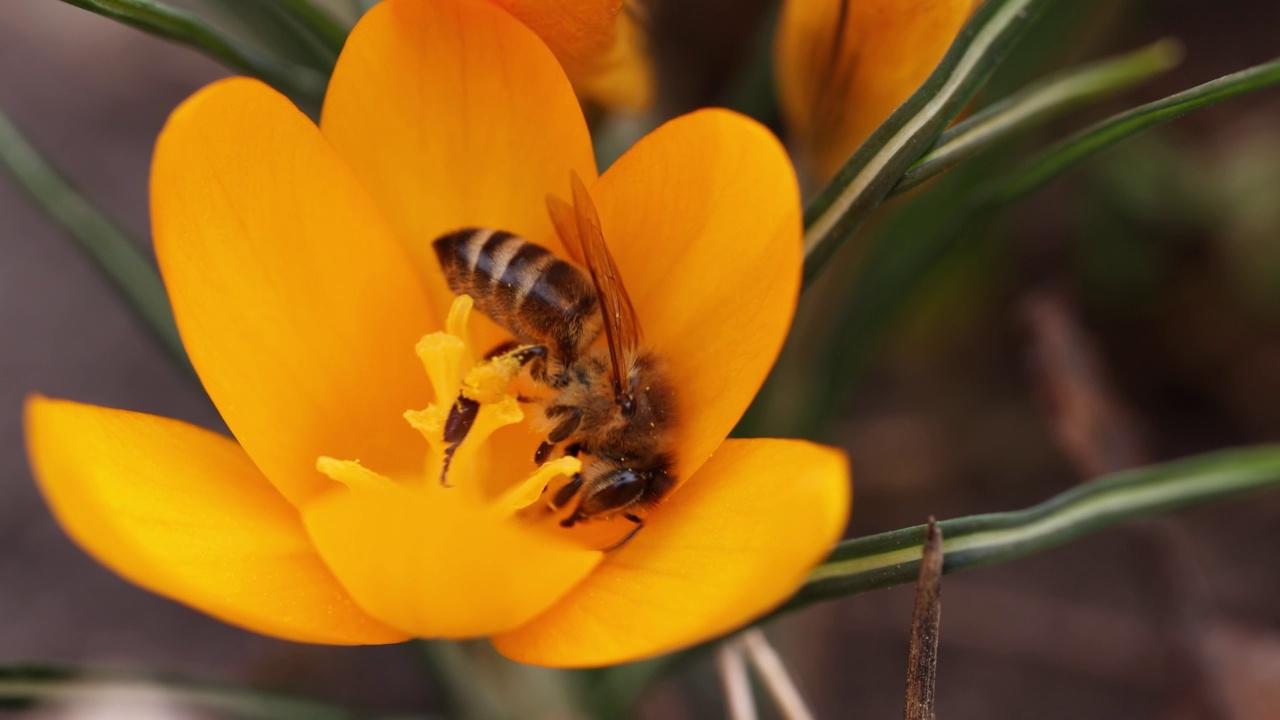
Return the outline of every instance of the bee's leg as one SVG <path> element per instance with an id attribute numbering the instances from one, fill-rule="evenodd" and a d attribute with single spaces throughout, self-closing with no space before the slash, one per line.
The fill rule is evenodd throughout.
<path id="1" fill-rule="evenodd" d="M 444 459 L 440 478 L 441 484 L 447 487 L 451 486 L 447 479 L 448 471 L 453 457 L 461 443 L 464 441 L 475 421 L 481 404 L 460 394 L 451 408 L 445 423 L 443 439 L 449 443 L 444 452 Z M 494 347 L 485 356 L 486 360 L 508 355 L 524 365 L 532 361 L 545 358 L 547 353 L 546 347 L 541 345 L 523 346 L 513 340 Z M 527 403 L 532 399 L 522 398 Z"/>
<path id="2" fill-rule="evenodd" d="M 580 489 L 583 483 L 583 477 L 581 473 L 576 473 L 572 479 L 558 490 L 552 499 L 548 504 L 553 511 L 558 510 L 570 501 L 573 497 Z M 565 520 L 561 524 L 566 527 L 570 527 L 577 518 L 576 512 L 575 515 Z M 565 525 L 566 521 L 570 524 Z"/>
<path id="3" fill-rule="evenodd" d="M 583 450 L 582 443 L 575 442 L 565 447 L 563 455 L 571 457 L 577 457 Z"/>
<path id="4" fill-rule="evenodd" d="M 570 406 L 559 405 L 548 407 L 545 413 L 550 419 L 563 415 L 564 417 L 551 431 L 547 436 L 547 440 L 540 444 L 535 454 L 535 463 L 540 464 L 546 461 L 557 444 L 567 439 L 578 429 L 583 413 L 581 408 Z"/>
<path id="5" fill-rule="evenodd" d="M 442 485 L 447 487 L 451 486 L 447 479 L 447 474 L 454 454 L 469 432 L 477 417 L 480 406 L 479 402 L 464 397 L 460 395 L 454 403 L 446 420 L 442 439 L 449 443 L 444 452 L 444 459 L 440 479 Z"/>
<path id="6" fill-rule="evenodd" d="M 559 405 L 548 408 L 546 412 L 548 417 L 557 417 L 561 415 L 566 416 L 549 433 L 547 438 L 553 445 L 567 439 L 578 429 L 584 412 L 580 407 Z"/>
<path id="7" fill-rule="evenodd" d="M 530 376 L 536 381 L 546 383 L 548 349 L 542 345 L 530 345 L 528 346 L 518 346 L 507 351 L 507 355 L 515 359 L 522 366 L 528 366 Z"/>
<path id="8" fill-rule="evenodd" d="M 515 340 L 507 340 L 495 346 L 485 353 L 484 359 L 489 360 L 506 354 L 520 347 L 520 343 Z"/>
<path id="9" fill-rule="evenodd" d="M 530 372 L 533 377 L 540 381 L 545 378 L 545 362 L 548 352 L 547 348 L 542 345 L 523 345 L 513 339 L 499 344 L 488 351 L 484 356 L 484 360 L 492 360 L 499 357 L 508 356 L 516 360 L 522 366 L 535 362 L 530 368 Z"/>
<path id="10" fill-rule="evenodd" d="M 632 522 L 636 525 L 627 535 L 617 542 L 603 549 L 604 552 L 610 552 L 618 549 L 629 541 L 644 527 L 645 523 L 643 519 L 638 516 L 631 513 L 624 513 L 623 517 Z"/>
<path id="11" fill-rule="evenodd" d="M 536 359 L 545 360 L 548 352 L 546 346 L 537 345 L 521 347 L 510 352 L 510 355 L 522 365 L 524 365 Z"/>

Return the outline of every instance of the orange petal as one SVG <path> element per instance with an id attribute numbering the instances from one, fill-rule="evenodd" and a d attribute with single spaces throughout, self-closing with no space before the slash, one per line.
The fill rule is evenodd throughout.
<path id="1" fill-rule="evenodd" d="M 256 80 L 232 79 L 206 87 L 175 111 L 158 140 L 152 173 L 151 196 L 156 251 L 185 346 L 211 398 L 251 458 L 287 498 L 297 501 L 329 483 L 313 469 L 318 455 L 357 457 L 393 470 L 420 467 L 425 446 L 400 417 L 405 409 L 426 404 L 428 383 L 413 350 L 417 340 L 436 326 L 418 279 L 372 201 L 313 124 L 285 98 Z"/>
<path id="2" fill-rule="evenodd" d="M 672 120 L 639 142 L 602 175 L 591 191 L 600 212 L 604 233 L 635 307 L 647 344 L 667 359 L 679 394 L 680 434 L 679 477 L 688 478 L 731 430 L 754 397 L 778 354 L 794 312 L 801 276 L 801 213 L 795 176 L 783 148 L 765 127 L 725 110 L 704 110 Z"/>
<path id="3" fill-rule="evenodd" d="M 245 629 L 294 641 L 340 644 L 377 644 L 402 641 L 406 636 L 377 622 L 356 607 L 311 546 L 295 509 L 271 486 L 235 442 L 205 430 L 167 418 L 37 397 L 27 402 L 25 422 L 30 463 L 46 499 L 64 530 L 90 555 L 134 583 Z"/>
<path id="4" fill-rule="evenodd" d="M 979 1 L 964 0 L 787 0 L 780 21 L 775 52 L 775 64 L 781 105 L 788 124 L 801 144 L 803 153 L 821 182 L 826 180 L 889 115 L 919 87 L 936 66 Z"/>
<path id="5" fill-rule="evenodd" d="M 601 553 L 583 549 L 563 532 L 547 532 L 546 528 L 513 519 L 475 501 L 476 495 L 465 487 L 444 488 L 432 477 L 423 484 L 401 483 L 369 473 L 370 477 L 320 497 L 303 507 L 304 522 L 322 557 L 361 607 L 382 621 L 420 637 L 462 638 L 483 636 L 520 626 L 550 606 L 599 564 Z"/>
<path id="6" fill-rule="evenodd" d="M 547 192 L 568 196 L 570 168 L 589 181 L 597 175 L 587 128 L 573 91 L 555 58 L 535 34 L 500 8 L 478 0 L 385 0 L 366 13 L 351 34 L 331 80 L 322 118 L 323 131 L 375 196 L 403 241 L 411 247 L 437 308 L 447 308 L 452 298 L 430 243 L 446 232 L 470 226 L 504 229 L 559 250 L 544 203 Z"/>
<path id="7" fill-rule="evenodd" d="M 507 657 L 526 663 L 565 667 L 597 666 L 631 661 L 677 649 L 726 633 L 767 612 L 791 595 L 840 537 L 847 521 L 850 497 L 847 460 L 840 451 L 799 441 L 771 440 L 727 440 L 698 473 L 697 479 L 679 490 L 649 516 L 646 526 L 628 543 L 608 556 L 596 571 L 548 611 L 525 626 L 493 638 L 494 646 Z"/>
<path id="8" fill-rule="evenodd" d="M 630 110 L 645 110 L 652 102 L 652 72 L 645 50 L 645 37 L 636 17 L 637 7 L 624 7 L 624 0 L 563 0 L 554 4 L 541 0 L 494 0 L 537 33 L 555 55 L 580 94 L 607 106 Z"/>

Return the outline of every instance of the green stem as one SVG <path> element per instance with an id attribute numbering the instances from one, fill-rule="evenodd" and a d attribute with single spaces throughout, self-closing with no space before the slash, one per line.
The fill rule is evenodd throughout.
<path id="1" fill-rule="evenodd" d="M 328 79 L 314 69 L 282 61 L 243 43 L 233 36 L 214 27 L 195 15 L 151 0 L 61 0 L 67 3 L 113 19 L 149 33 L 196 48 L 222 62 L 234 70 L 261 79 L 292 98 L 307 110 L 313 112 L 319 107 Z"/>
<path id="2" fill-rule="evenodd" d="M 942 134 L 932 151 L 915 163 L 891 191 L 895 195 L 911 189 L 981 151 L 1021 131 L 1059 116 L 1072 109 L 1131 87 L 1176 66 L 1183 56 L 1182 45 L 1175 40 L 1164 39 L 1137 51 L 1065 71 L 1045 79 L 957 124 Z"/>
<path id="3" fill-rule="evenodd" d="M 308 68 L 328 77 L 334 69 L 340 48 L 333 46 L 332 41 L 323 35 L 331 30 L 314 26 L 314 18 L 307 14 L 306 8 L 290 0 L 202 0 L 202 6 L 208 8 L 212 20 L 220 21 L 225 30 L 245 42 L 266 50 L 282 62 L 295 64 Z M 301 5 L 308 5 L 307 0 L 301 0 Z"/>
<path id="4" fill-rule="evenodd" d="M 983 239 L 980 230 L 992 222 L 1006 205 L 1035 190 L 1120 140 L 1198 109 L 1280 83 L 1280 59 L 1224 77 L 1107 119 L 1045 151 L 1009 178 L 994 180 L 973 191 L 970 199 L 927 230 L 908 233 L 886 233 L 869 244 L 856 274 L 850 281 L 853 292 L 833 336 L 839 339 L 829 374 L 809 418 L 815 426 L 827 420 L 860 379 L 873 354 L 908 302 L 932 273 L 956 248 Z"/>
<path id="5" fill-rule="evenodd" d="M 340 23 L 327 11 L 309 0 L 279 0 L 281 5 L 291 16 L 295 18 L 317 38 L 322 41 L 335 57 L 339 54 L 345 43 L 349 30 Z"/>
<path id="6" fill-rule="evenodd" d="M 210 711 L 247 720 L 353 720 L 358 716 L 342 708 L 308 699 L 226 685 L 210 684 L 159 676 L 129 674 L 124 672 L 45 665 L 19 664 L 0 666 L 0 708 L 25 708 L 49 704 L 62 704 L 78 701 L 93 702 L 107 692 L 160 693 L 190 709 Z"/>
<path id="7" fill-rule="evenodd" d="M 944 573 L 1009 561 L 1058 546 L 1128 521 L 1150 517 L 1280 484 L 1280 446 L 1272 445 L 1221 451 L 1110 475 L 1078 486 L 1036 506 L 1020 511 L 979 515 L 943 521 L 945 556 Z M 846 541 L 838 545 L 828 560 L 813 571 L 808 581 L 781 610 L 792 610 L 819 600 L 849 595 L 913 582 L 918 572 L 925 534 L 924 525 Z"/>
<path id="8" fill-rule="evenodd" d="M 451 715 L 461 720 L 504 720 L 511 717 L 511 710 L 505 697 L 494 687 L 488 674 L 479 669 L 472 657 L 467 643 L 444 640 L 420 640 L 414 642 L 421 651 L 431 676 L 438 682 Z"/>
<path id="9" fill-rule="evenodd" d="M 453 715 L 461 720 L 571 720 L 584 716 L 579 704 L 583 696 L 572 683 L 571 675 L 562 671 L 522 664 L 503 658 L 486 640 L 466 641 L 431 640 L 418 642 L 431 671 L 446 693 Z"/>
<path id="10" fill-rule="evenodd" d="M 156 267 L 139 246 L 81 195 L 47 163 L 4 113 L 0 110 L 0 163 L 45 213 L 78 242 L 79 246 L 92 258 L 174 359 L 190 372 L 191 367 L 180 339 L 164 287 Z"/>
<path id="11" fill-rule="evenodd" d="M 809 284 L 841 244 L 850 239 L 873 209 L 881 203 L 906 170 L 927 150 L 987 79 L 1034 16 L 1044 9 L 1050 0 L 988 0 L 969 20 L 933 74 L 854 154 L 805 211 L 805 285 Z"/>
<path id="12" fill-rule="evenodd" d="M 969 516 L 938 522 L 944 534 L 944 573 L 1007 562 L 1065 544 L 1133 520 L 1152 517 L 1270 487 L 1280 486 L 1280 444 L 1219 451 L 1109 475 L 1077 486 L 1042 503 L 1020 511 Z M 827 560 L 812 572 L 807 582 L 782 606 L 753 624 L 762 624 L 781 614 L 822 601 L 916 582 L 928 526 L 920 525 L 889 532 L 847 540 L 837 545 Z M 631 686 L 626 682 L 640 677 L 645 683 L 712 648 L 718 640 L 712 640 L 677 653 L 632 665 L 599 670 L 593 686 L 599 690 Z M 593 707 L 615 707 L 598 699 Z"/>
<path id="13" fill-rule="evenodd" d="M 1100 122 L 1064 140 L 1027 163 L 1022 170 L 1003 183 L 1001 189 L 992 195 L 991 203 L 1002 205 L 1037 189 L 1081 162 L 1120 141 L 1147 129 L 1170 121 L 1196 110 L 1206 107 L 1280 83 L 1280 58 L 1217 79 L 1185 91 L 1133 109 Z"/>

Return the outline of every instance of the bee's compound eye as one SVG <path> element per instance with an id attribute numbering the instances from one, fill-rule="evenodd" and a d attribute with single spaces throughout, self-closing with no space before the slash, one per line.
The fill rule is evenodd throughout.
<path id="1" fill-rule="evenodd" d="M 630 506 L 642 495 L 648 483 L 649 477 L 646 473 L 627 468 L 620 468 L 610 472 L 595 484 L 591 493 L 583 498 L 578 512 L 588 517 L 609 513 Z"/>

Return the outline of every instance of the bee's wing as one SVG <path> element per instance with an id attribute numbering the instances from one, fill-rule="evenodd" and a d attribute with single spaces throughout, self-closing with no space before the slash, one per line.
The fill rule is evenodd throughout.
<path id="1" fill-rule="evenodd" d="M 586 265 L 596 289 L 603 320 L 603 325 L 609 348 L 616 391 L 620 393 L 626 386 L 627 369 L 636 355 L 641 341 L 641 332 L 634 308 L 622 282 L 621 275 L 605 242 L 597 210 L 583 182 L 576 173 L 572 173 L 573 206 L 556 197 L 548 197 L 548 207 L 557 230 L 570 252 Z"/>
<path id="2" fill-rule="evenodd" d="M 555 228 L 565 247 L 571 259 L 580 265 L 586 266 L 586 261 L 583 255 L 581 242 L 578 235 L 577 222 L 573 206 L 566 201 L 554 195 L 549 194 L 546 198 L 547 207 Z"/>

